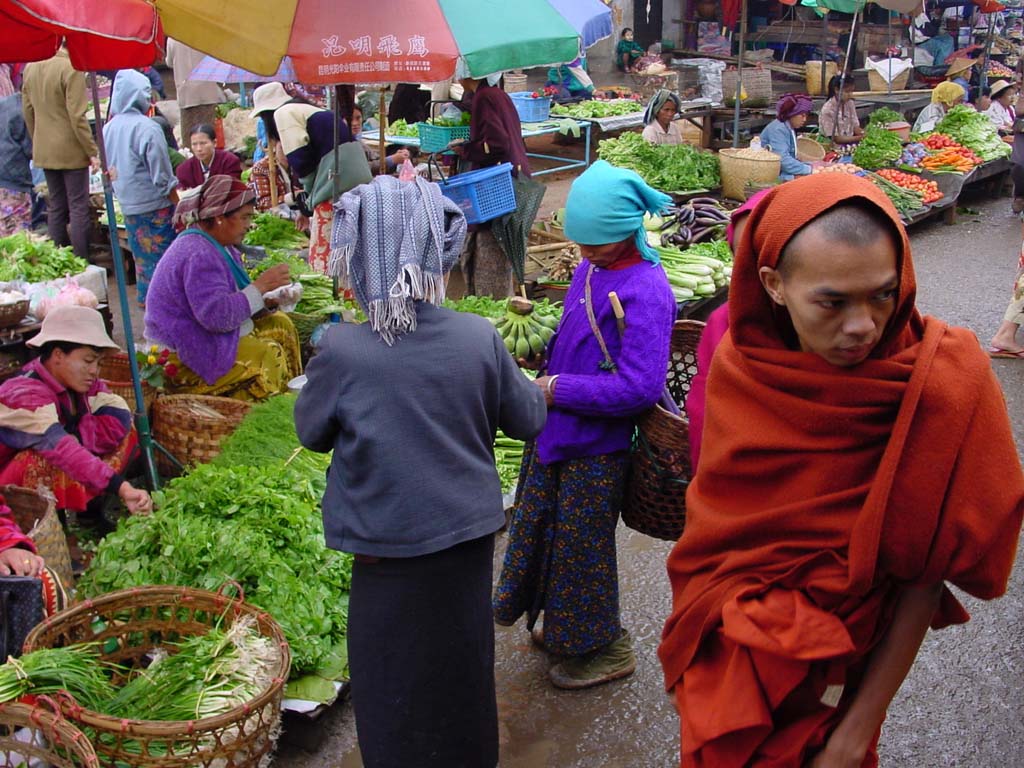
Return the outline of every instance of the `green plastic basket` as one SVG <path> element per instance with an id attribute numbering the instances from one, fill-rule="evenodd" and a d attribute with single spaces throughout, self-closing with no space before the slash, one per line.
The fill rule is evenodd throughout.
<path id="1" fill-rule="evenodd" d="M 469 126 L 438 126 L 420 121 L 417 125 L 421 151 L 430 153 L 443 151 L 447 149 L 450 142 L 456 140 L 468 140 L 470 136 Z"/>

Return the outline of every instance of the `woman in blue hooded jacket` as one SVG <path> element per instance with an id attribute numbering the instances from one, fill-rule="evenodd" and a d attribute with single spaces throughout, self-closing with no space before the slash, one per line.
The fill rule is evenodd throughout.
<path id="1" fill-rule="evenodd" d="M 144 307 L 149 282 L 160 258 L 176 236 L 172 221 L 175 206 L 178 200 L 177 181 L 170 161 L 166 139 L 160 126 L 147 116 L 151 100 L 151 83 L 145 75 L 133 70 L 122 70 L 116 76 L 111 99 L 111 112 L 114 116 L 103 128 L 103 138 L 109 162 L 112 185 L 122 211 L 136 270 L 138 302 Z"/>
<path id="2" fill-rule="evenodd" d="M 784 181 L 791 180 L 797 176 L 812 174 L 813 168 L 810 164 L 800 161 L 796 156 L 796 131 L 804 126 L 813 108 L 813 102 L 806 94 L 785 94 L 778 102 L 776 108 L 776 118 L 762 132 L 760 138 L 763 149 L 768 149 L 780 156 L 781 160 L 780 180 Z"/>

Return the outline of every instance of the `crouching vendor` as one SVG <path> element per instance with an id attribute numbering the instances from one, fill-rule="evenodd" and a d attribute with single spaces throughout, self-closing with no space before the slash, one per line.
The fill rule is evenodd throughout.
<path id="1" fill-rule="evenodd" d="M 39 357 L 26 365 L 21 374 L 4 382 L 0 389 L 0 484 L 13 484 L 34 490 L 43 487 L 52 492 L 60 509 L 83 513 L 91 500 L 105 493 L 119 496 L 130 512 L 148 512 L 152 503 L 147 491 L 132 486 L 123 476 L 137 444 L 130 408 L 123 399 L 109 392 L 99 377 L 99 362 L 104 350 L 118 348 L 106 333 L 101 315 L 94 309 L 76 306 L 54 308 L 44 319 L 40 333 L 26 343 L 41 350 Z"/>
<path id="2" fill-rule="evenodd" d="M 196 193 L 180 200 L 174 217 L 177 225 L 187 227 L 163 255 L 154 273 L 147 299 L 145 326 L 146 341 L 171 350 L 165 387 L 172 392 L 230 397 L 255 402 L 285 391 L 288 381 L 302 371 L 298 337 L 290 318 L 273 310 L 277 304 L 263 295 L 291 283 L 287 264 L 272 266 L 252 282 L 246 272 L 237 249 L 249 227 L 254 211 L 254 193 L 244 183 L 223 174 L 210 177 Z"/>

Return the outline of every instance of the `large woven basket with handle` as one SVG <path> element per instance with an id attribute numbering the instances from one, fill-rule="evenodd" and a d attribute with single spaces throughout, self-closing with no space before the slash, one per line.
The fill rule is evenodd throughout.
<path id="1" fill-rule="evenodd" d="M 675 540 L 682 534 L 686 519 L 686 492 L 692 475 L 688 423 L 684 417 L 672 414 L 659 405 L 641 418 L 635 433 L 631 459 L 631 469 L 623 504 L 622 517 L 624 524 L 637 531 L 660 539 Z M 675 323 L 672 336 L 666 386 L 681 411 L 697 369 L 697 348 L 705 324 L 697 321 L 681 320 Z"/>
<path id="2" fill-rule="evenodd" d="M 187 637 L 203 634 L 224 621 L 229 625 L 244 616 L 251 616 L 258 630 L 279 653 L 273 661 L 272 683 L 250 702 L 219 715 L 186 722 L 123 720 L 81 708 L 73 700 L 61 702 L 62 711 L 76 726 L 93 734 L 93 743 L 103 768 L 192 768 L 256 768 L 268 762 L 278 735 L 283 688 L 290 671 L 290 651 L 279 625 L 266 613 L 240 600 L 216 593 L 186 587 L 146 586 L 106 594 L 64 610 L 44 620 L 30 633 L 25 644 L 26 653 L 43 648 L 57 648 L 79 643 L 97 643 L 103 660 L 130 669 L 144 667 L 155 651 L 175 652 L 172 644 Z"/>
<path id="3" fill-rule="evenodd" d="M 105 354 L 100 363 L 100 377 L 113 394 L 120 396 L 126 401 L 133 413 L 137 411 L 135 392 L 132 380 L 128 355 L 122 352 Z M 141 384 L 145 409 L 147 414 L 157 395 L 157 390 L 144 380 Z"/>

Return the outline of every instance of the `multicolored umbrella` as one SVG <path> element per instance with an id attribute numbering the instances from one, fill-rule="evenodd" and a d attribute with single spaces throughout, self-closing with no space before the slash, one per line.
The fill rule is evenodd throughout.
<path id="1" fill-rule="evenodd" d="M 187 79 L 225 83 L 255 83 L 278 82 L 286 83 L 299 82 L 290 57 L 286 56 L 281 60 L 281 65 L 276 73 L 268 76 L 256 74 L 222 61 L 212 56 L 206 56 L 191 72 Z"/>
<path id="2" fill-rule="evenodd" d="M 0 0 L 0 62 L 34 61 L 49 58 L 55 54 L 62 40 L 66 42 L 73 67 L 82 71 L 125 68 L 152 64 L 163 50 L 164 38 L 157 15 L 151 5 L 143 0 L 105 0 L 95 3 L 86 3 L 79 0 Z"/>
<path id="3" fill-rule="evenodd" d="M 610 10 L 599 0 L 373 0 L 224 0 L 214 5 L 207 0 L 154 0 L 168 34 L 189 45 L 256 74 L 270 76 L 278 70 L 285 54 L 291 57 L 298 82 L 317 84 L 443 81 L 452 77 L 460 57 L 474 78 L 505 70 L 564 63 L 579 56 L 581 34 L 586 41 L 610 32 Z"/>

